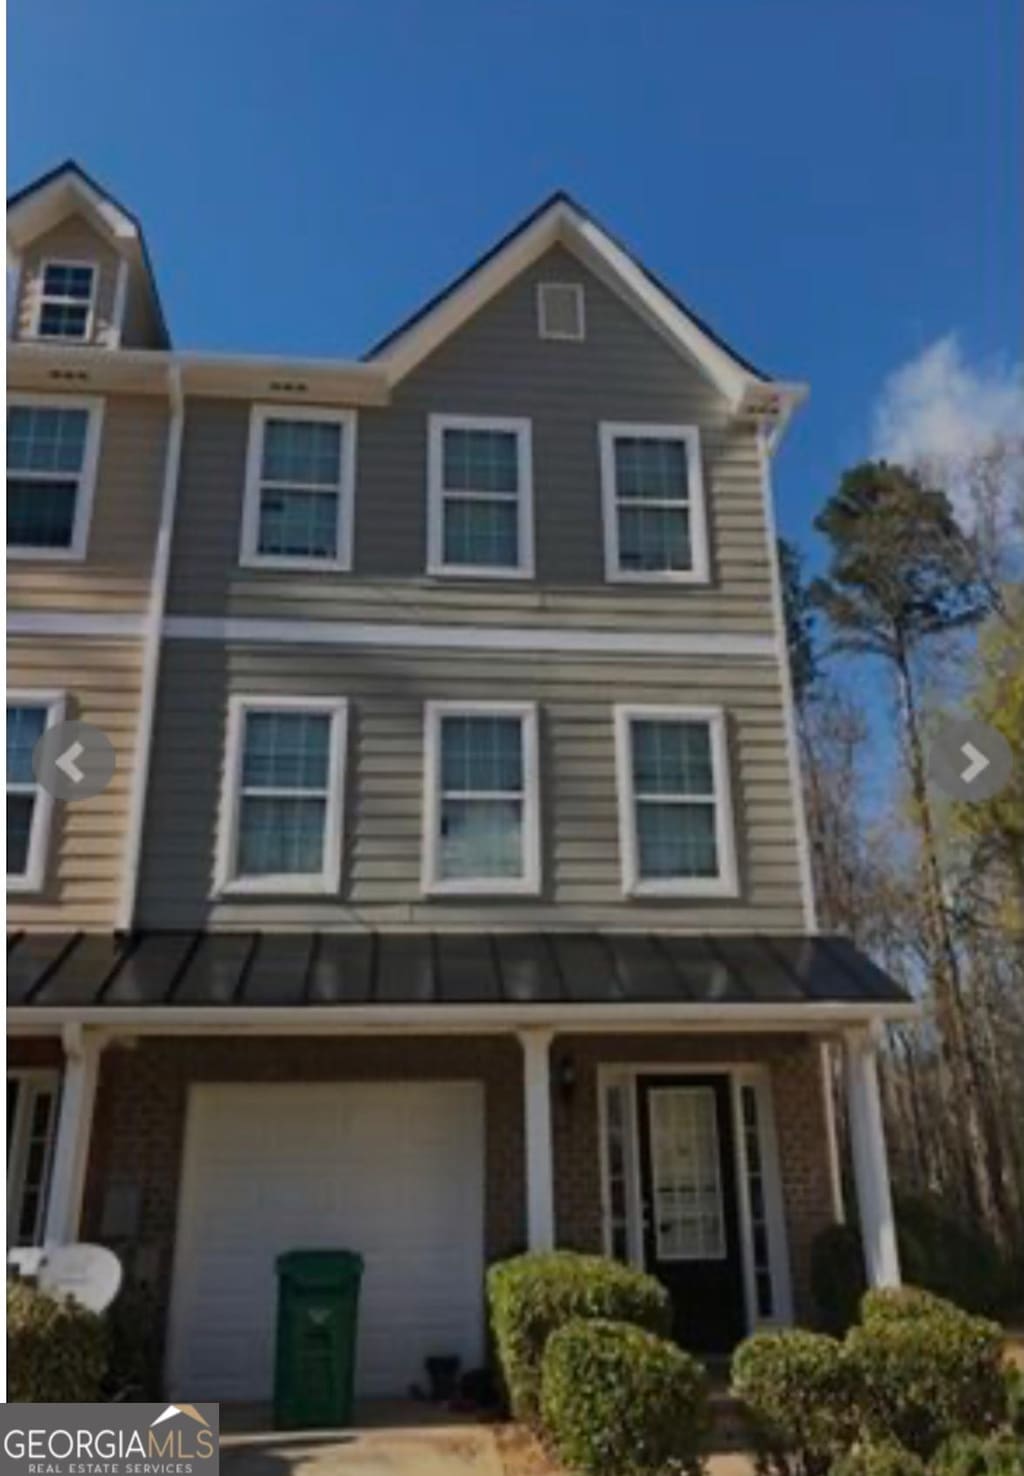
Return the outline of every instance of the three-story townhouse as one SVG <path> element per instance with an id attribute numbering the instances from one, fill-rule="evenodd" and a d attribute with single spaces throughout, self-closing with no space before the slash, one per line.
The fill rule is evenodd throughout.
<path id="1" fill-rule="evenodd" d="M 808 1314 L 811 1241 L 842 1212 L 826 1059 L 842 1048 L 867 1273 L 876 1284 L 898 1279 L 874 1056 L 874 1030 L 913 1007 L 870 961 L 815 927 L 774 548 L 770 455 L 803 390 L 759 372 L 724 343 L 571 198 L 556 195 L 360 362 L 228 358 L 114 341 L 98 289 L 85 316 L 105 345 L 14 344 L 10 362 L 42 380 L 86 363 L 105 394 L 103 433 L 122 415 L 141 457 L 129 544 L 143 575 L 129 646 L 137 675 L 115 780 L 102 798 L 116 877 L 109 913 L 75 913 L 70 896 L 13 920 L 25 929 L 9 954 L 11 1058 L 62 1070 L 43 1232 L 50 1241 L 82 1236 L 112 1245 L 151 1303 L 167 1393 L 190 1398 L 265 1400 L 271 1387 L 275 1256 L 298 1245 L 348 1245 L 366 1256 L 358 1383 L 367 1395 L 405 1391 L 430 1353 L 454 1352 L 469 1369 L 484 1359 L 483 1267 L 523 1246 L 600 1249 L 655 1271 L 671 1289 L 681 1339 L 701 1350 L 724 1351 L 749 1329 Z M 13 212 L 26 271 L 17 323 L 39 325 L 40 291 L 85 289 L 38 266 L 52 249 L 80 262 L 85 209 L 72 202 L 58 225 L 38 207 L 52 179 L 18 196 Z M 86 546 L 80 587 L 42 563 L 31 587 L 51 619 L 16 637 L 40 652 L 103 651 L 84 591 L 111 585 L 97 546 Z M 53 810 L 45 884 L 83 858 L 74 800 Z M 101 447 L 93 516 L 114 523 L 123 490 Z M 151 280 L 137 234 L 120 290 L 123 322 Z"/>

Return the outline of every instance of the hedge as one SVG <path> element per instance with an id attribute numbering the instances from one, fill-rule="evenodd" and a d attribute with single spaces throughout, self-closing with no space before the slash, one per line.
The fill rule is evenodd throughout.
<path id="1" fill-rule="evenodd" d="M 829 1476 L 927 1476 L 926 1467 L 919 1459 L 897 1445 L 888 1443 L 860 1445 L 838 1460 L 830 1469 Z"/>
<path id="2" fill-rule="evenodd" d="M 101 1318 L 68 1298 L 57 1300 L 23 1281 L 8 1281 L 7 1290 L 8 1399 L 12 1402 L 93 1402 L 98 1400 L 107 1364 L 107 1329 Z"/>
<path id="3" fill-rule="evenodd" d="M 933 1465 L 934 1476 L 1024 1476 L 1024 1442 L 1008 1433 L 983 1438 L 972 1436 L 961 1436 L 951 1441 L 940 1450 Z"/>
<path id="4" fill-rule="evenodd" d="M 1007 1391 L 1002 1332 L 996 1324 L 969 1315 L 942 1301 L 933 1305 L 909 1291 L 876 1295 L 865 1307 L 866 1321 L 847 1335 L 844 1354 L 856 1388 L 863 1431 L 877 1440 L 893 1440 L 927 1460 L 947 1438 L 961 1434 L 985 1435 L 996 1429 L 1006 1417 Z"/>
<path id="5" fill-rule="evenodd" d="M 574 1319 L 551 1334 L 543 1355 L 541 1406 L 544 1430 L 565 1468 L 589 1476 L 659 1476 L 665 1472 L 701 1472 L 700 1448 L 709 1424 L 704 1372 L 698 1363 L 676 1345 L 640 1328 L 615 1321 Z"/>
<path id="6" fill-rule="evenodd" d="M 756 1334 L 739 1346 L 732 1363 L 732 1390 L 744 1405 L 762 1469 L 792 1476 L 827 1476 L 834 1460 L 852 1447 L 857 1431 L 855 1393 L 841 1343 L 826 1335 L 794 1329 Z"/>
<path id="7" fill-rule="evenodd" d="M 526 1254 L 491 1266 L 486 1279 L 492 1331 L 511 1410 L 516 1419 L 534 1425 L 538 1423 L 541 1382 L 541 1362 L 548 1336 L 574 1318 L 599 1319 L 632 1324 L 657 1334 L 667 1333 L 671 1325 L 671 1306 L 667 1291 L 657 1280 L 606 1258 L 561 1251 L 542 1254 Z"/>

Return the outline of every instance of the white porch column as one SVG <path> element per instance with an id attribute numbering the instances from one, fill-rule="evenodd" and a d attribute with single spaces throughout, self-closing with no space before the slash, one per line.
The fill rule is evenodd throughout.
<path id="1" fill-rule="evenodd" d="M 555 1242 L 551 1108 L 550 1045 L 554 1032 L 538 1028 L 519 1031 L 524 1061 L 524 1091 L 527 1222 L 528 1246 L 531 1251 L 547 1251 L 553 1249 Z"/>
<path id="2" fill-rule="evenodd" d="M 49 1246 L 73 1243 L 78 1237 L 88 1151 L 90 1142 L 100 1055 L 104 1042 L 103 1035 L 76 1025 L 65 1025 L 63 1036 L 65 1062 L 44 1232 L 44 1243 Z"/>
<path id="3" fill-rule="evenodd" d="M 872 1032 L 863 1028 L 848 1031 L 845 1036 L 846 1078 L 851 1144 L 861 1231 L 868 1284 L 873 1287 L 898 1286 L 901 1279 L 877 1070 L 877 1050 Z"/>

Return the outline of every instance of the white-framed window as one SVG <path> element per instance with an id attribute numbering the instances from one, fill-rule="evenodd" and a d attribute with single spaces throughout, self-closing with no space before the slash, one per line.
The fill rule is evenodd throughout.
<path id="1" fill-rule="evenodd" d="M 735 844 L 729 780 L 725 716 L 721 709 L 671 706 L 619 706 L 614 709 L 621 854 L 624 890 L 628 895 L 675 896 L 734 896 L 737 892 Z"/>
<path id="2" fill-rule="evenodd" d="M 39 338 L 84 341 L 91 338 L 97 270 L 93 262 L 47 259 L 41 265 L 35 321 L 35 335 Z"/>
<path id="3" fill-rule="evenodd" d="M 573 341 L 583 341 L 585 337 L 585 298 L 583 285 L 579 283 L 551 282 L 540 282 L 537 289 L 538 331 L 542 339 Z"/>
<path id="4" fill-rule="evenodd" d="M 7 1074 L 7 1247 L 34 1246 L 42 1243 L 50 1174 L 56 1130 L 60 1081 L 58 1071 L 46 1069 L 12 1069 Z"/>
<path id="5" fill-rule="evenodd" d="M 96 479 L 104 401 L 96 397 L 12 394 L 7 397 L 7 556 L 24 559 L 81 559 L 85 557 Z"/>
<path id="6" fill-rule="evenodd" d="M 602 422 L 598 430 L 604 519 L 606 578 L 611 581 L 707 583 L 709 567 L 705 504 L 699 430 L 694 426 Z"/>
<path id="7" fill-rule="evenodd" d="M 423 888 L 429 894 L 536 894 L 540 888 L 539 758 L 537 709 L 533 703 L 509 702 L 472 703 L 432 702 L 426 706 Z"/>
<path id="8" fill-rule="evenodd" d="M 527 419 L 450 415 L 429 417 L 428 480 L 428 573 L 477 577 L 530 578 L 534 573 L 532 455 L 531 422 Z"/>
<path id="9" fill-rule="evenodd" d="M 7 787 L 7 888 L 9 892 L 39 892 L 44 884 L 53 805 L 52 796 L 36 781 L 32 766 L 32 754 L 44 730 L 63 720 L 65 708 L 64 692 L 9 689 L 7 695 L 7 728 L 6 751 Z"/>
<path id="10" fill-rule="evenodd" d="M 242 524 L 241 563 L 266 567 L 337 570 L 351 569 L 356 453 L 356 416 L 355 411 L 255 404 L 251 411 Z"/>
<path id="11" fill-rule="evenodd" d="M 348 702 L 340 698 L 235 696 L 230 699 L 218 845 L 216 888 L 217 892 L 288 893 L 334 893 L 340 886 L 342 813 Z"/>

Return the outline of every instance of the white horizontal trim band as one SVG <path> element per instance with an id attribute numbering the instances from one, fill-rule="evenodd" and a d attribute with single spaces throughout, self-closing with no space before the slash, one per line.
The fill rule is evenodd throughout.
<path id="1" fill-rule="evenodd" d="M 137 639 L 144 635 L 146 622 L 144 614 L 109 614 L 68 611 L 16 611 L 7 612 L 7 632 L 8 636 L 39 635 L 66 637 L 102 637 L 116 639 Z"/>
<path id="2" fill-rule="evenodd" d="M 593 1005 L 502 1004 L 469 1006 L 445 1005 L 247 1007 L 243 1006 L 90 1006 L 84 1007 L 20 1006 L 7 1009 L 8 1027 L 28 1027 L 36 1032 L 69 1023 L 98 1026 L 140 1034 L 234 1032 L 312 1034 L 369 1030 L 415 1033 L 458 1030 L 480 1032 L 541 1028 L 576 1033 L 658 1030 L 669 1026 L 726 1034 L 736 1030 L 798 1031 L 917 1019 L 921 1008 L 916 1003 L 865 1003 L 821 1002 L 783 1006 L 772 1004 L 632 1004 L 624 1002 Z"/>
<path id="3" fill-rule="evenodd" d="M 179 639 L 396 648 L 572 652 L 609 654 L 776 658 L 774 635 L 744 635 L 719 632 L 693 633 L 640 630 L 635 631 L 528 627 L 415 624 L 171 616 L 164 623 L 165 636 Z"/>

